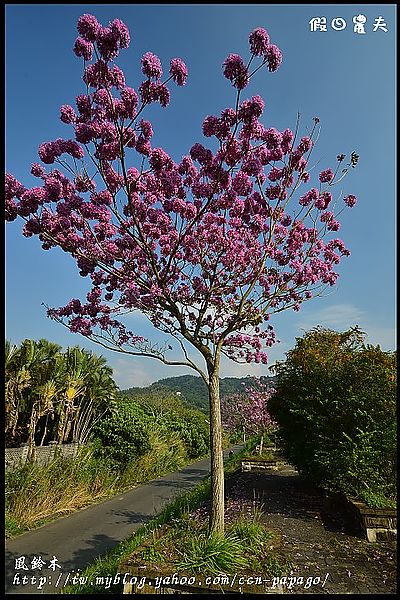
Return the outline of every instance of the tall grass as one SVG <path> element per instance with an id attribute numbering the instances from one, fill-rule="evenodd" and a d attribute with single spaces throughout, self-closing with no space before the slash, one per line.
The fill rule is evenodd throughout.
<path id="1" fill-rule="evenodd" d="M 149 441 L 152 448 L 142 456 L 136 458 L 129 463 L 124 471 L 120 476 L 119 485 L 121 489 L 132 486 L 136 483 L 143 483 L 157 477 L 179 469 L 193 460 L 188 458 L 183 442 L 177 433 L 173 432 L 166 433 L 155 428 L 149 429 Z"/>
<path id="2" fill-rule="evenodd" d="M 40 466 L 36 464 L 28 464 L 6 475 L 6 536 L 10 537 L 40 525 L 44 522 L 67 514 L 154 478 L 179 469 L 193 460 L 188 458 L 183 443 L 178 434 L 174 432 L 163 433 L 155 428 L 149 431 L 151 446 L 151 450 L 142 456 L 131 460 L 124 470 L 120 470 L 116 464 L 100 458 L 95 458 L 91 447 L 81 449 L 74 460 L 58 459 L 46 466 Z"/>
<path id="3" fill-rule="evenodd" d="M 181 559 L 176 563 L 176 567 L 184 572 L 195 573 L 203 572 L 212 575 L 216 575 L 222 573 L 230 574 L 240 569 L 248 566 L 248 560 L 244 555 L 246 547 L 243 541 L 237 536 L 228 531 L 225 535 L 216 535 L 209 536 L 205 532 L 185 540 L 183 548 L 179 551 L 181 555 Z"/>
<path id="4" fill-rule="evenodd" d="M 95 501 L 117 492 L 118 488 L 118 475 L 111 472 L 104 461 L 95 460 L 90 449 L 81 449 L 74 460 L 65 460 L 60 458 L 45 466 L 40 466 L 36 464 L 27 464 L 15 471 L 6 474 L 6 509 L 8 520 L 10 525 L 8 533 L 29 529 L 49 519 L 64 515 L 81 508 Z"/>

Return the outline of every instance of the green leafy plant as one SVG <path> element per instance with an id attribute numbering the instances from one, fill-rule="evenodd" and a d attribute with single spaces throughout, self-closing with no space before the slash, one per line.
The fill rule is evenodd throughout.
<path id="1" fill-rule="evenodd" d="M 263 525 L 253 518 L 245 517 L 237 520 L 231 527 L 229 531 L 241 540 L 246 548 L 252 552 L 257 553 L 262 550 L 265 544 L 272 536 L 271 532 L 267 531 Z"/>
<path id="2" fill-rule="evenodd" d="M 305 334 L 303 338 L 297 338 L 296 346 L 288 352 L 286 361 L 277 364 L 276 391 L 270 402 L 270 410 L 279 425 L 279 434 L 286 457 L 295 465 L 302 475 L 317 484 L 341 491 L 349 495 L 376 502 L 373 498 L 379 496 L 381 505 L 389 505 L 395 499 L 396 489 L 396 353 L 382 351 L 379 346 L 364 345 L 365 334 L 356 327 L 342 333 L 318 327 Z"/>
<path id="3" fill-rule="evenodd" d="M 277 557 L 273 555 L 268 555 L 263 565 L 262 565 L 266 570 L 266 571 L 270 577 L 280 577 L 286 575 L 290 572 L 291 568 L 291 563 L 286 562 L 288 561 L 283 562 Z"/>
<path id="4" fill-rule="evenodd" d="M 151 547 L 146 547 L 140 554 L 141 559 L 145 561 L 149 561 L 153 562 L 162 560 L 162 554 L 156 550 L 154 549 L 156 548 L 149 546 Z"/>
<path id="5" fill-rule="evenodd" d="M 144 455 L 151 447 L 149 440 L 149 418 L 143 408 L 136 402 L 122 403 L 118 406 L 118 410 L 97 424 L 94 430 L 94 434 L 96 441 L 96 451 L 99 456 L 106 456 L 114 462 L 125 466 L 134 458 Z"/>
<path id="6" fill-rule="evenodd" d="M 242 539 L 228 531 L 224 536 L 215 534 L 209 537 L 205 532 L 200 534 L 191 536 L 187 541 L 185 539 L 180 550 L 181 558 L 175 565 L 184 572 L 204 572 L 217 575 L 219 573 L 224 573 L 229 574 L 248 565 L 248 559 L 244 556 L 245 552 L 245 546 Z"/>

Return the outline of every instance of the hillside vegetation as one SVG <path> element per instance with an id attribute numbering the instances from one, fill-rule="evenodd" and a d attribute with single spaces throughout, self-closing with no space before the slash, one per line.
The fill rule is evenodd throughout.
<path id="1" fill-rule="evenodd" d="M 125 396 L 132 396 L 138 398 L 142 398 L 151 397 L 155 395 L 168 397 L 171 391 L 178 394 L 184 406 L 196 408 L 204 412 L 208 412 L 208 396 L 207 387 L 203 380 L 199 377 L 191 375 L 184 375 L 182 376 L 172 377 L 159 380 L 146 387 L 132 387 L 120 393 Z M 240 378 L 228 377 L 220 379 L 220 394 L 222 398 L 243 390 L 244 384 L 248 387 L 257 380 L 255 377 L 248 376 Z M 273 385 L 275 378 L 263 376 L 259 380 L 266 385 Z"/>

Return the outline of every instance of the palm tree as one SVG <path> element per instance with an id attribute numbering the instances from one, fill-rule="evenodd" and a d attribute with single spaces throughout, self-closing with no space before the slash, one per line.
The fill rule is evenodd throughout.
<path id="1" fill-rule="evenodd" d="M 30 374 L 23 362 L 20 349 L 8 340 L 6 340 L 5 345 L 5 405 L 6 423 L 5 432 L 11 443 L 15 441 L 16 432 L 18 421 L 20 404 L 23 397 L 24 390 L 30 386 L 31 378 Z"/>
<path id="2" fill-rule="evenodd" d="M 54 370 L 59 358 L 61 346 L 41 338 L 38 342 L 31 340 L 25 340 L 21 346 L 26 351 L 26 355 L 29 360 L 28 365 L 31 376 L 31 384 L 28 399 L 28 405 L 30 410 L 30 414 L 28 426 L 28 443 L 29 447 L 28 456 L 28 460 L 35 460 L 36 450 L 35 436 L 38 423 L 42 416 L 50 414 L 54 411 L 53 401 L 57 393 L 58 386 L 56 381 L 52 377 L 54 374 Z"/>
<path id="3" fill-rule="evenodd" d="M 112 410 L 115 404 L 115 400 L 117 388 L 112 378 L 112 370 L 106 363 L 106 359 L 101 356 L 97 356 L 91 353 L 87 353 L 87 371 L 85 379 L 86 384 L 84 397 L 78 407 L 74 424 L 73 433 L 73 441 L 80 443 L 86 442 L 96 422 L 105 414 L 108 409 Z"/>
<path id="4" fill-rule="evenodd" d="M 95 423 L 114 403 L 117 388 L 112 378 L 112 369 L 108 366 L 104 357 L 95 355 L 91 352 L 77 347 L 68 348 L 63 354 L 60 346 L 44 339 L 37 341 L 25 339 L 19 347 L 7 340 L 5 345 L 6 373 L 6 431 L 11 443 L 15 443 L 17 429 L 25 431 L 29 446 L 29 457 L 32 461 L 35 456 L 35 439 L 39 433 L 41 446 L 49 435 L 60 444 L 66 442 L 69 438 L 80 443 L 86 442 Z"/>

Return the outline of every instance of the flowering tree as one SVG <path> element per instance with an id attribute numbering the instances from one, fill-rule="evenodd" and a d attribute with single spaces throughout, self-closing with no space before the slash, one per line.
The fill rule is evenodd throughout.
<path id="1" fill-rule="evenodd" d="M 343 169 L 345 156 L 340 154 L 335 172 L 328 168 L 320 172 L 318 186 L 309 188 L 308 161 L 320 128 L 316 117 L 310 135 L 298 140 L 298 130 L 265 128 L 260 121 L 265 101 L 258 95 L 243 100 L 241 94 L 259 69 L 277 71 L 283 57 L 264 29 L 257 28 L 249 35 L 250 57 L 246 64 L 238 54 L 229 54 L 223 65 L 223 73 L 235 90 L 234 103 L 218 116 L 207 116 L 202 124 L 205 138 L 213 138 L 213 150 L 197 142 L 178 164 L 162 148 L 152 148 L 153 125 L 142 117 L 147 106 L 158 102 L 165 108 L 170 100 L 169 81 L 184 86 L 189 72 L 181 58 L 171 59 L 168 76 L 164 76 L 160 59 L 149 51 L 140 59 L 144 80 L 136 90 L 126 84 L 124 74 L 114 62 L 121 49 L 129 47 L 130 37 L 127 26 L 117 18 L 104 28 L 88 13 L 79 18 L 74 53 L 83 59 L 84 92 L 76 97 L 76 108 L 63 104 L 59 118 L 73 129 L 73 139 L 59 139 L 40 144 L 38 153 L 43 164 L 33 163 L 31 171 L 40 184 L 28 190 L 10 174 L 6 175 L 6 219 L 11 221 L 19 217 L 24 221 L 23 235 L 39 237 L 45 250 L 58 246 L 76 260 L 81 276 L 91 278 L 92 287 L 84 303 L 75 298 L 62 308 L 47 308 L 49 316 L 106 348 L 131 355 L 152 357 L 169 365 L 183 365 L 194 369 L 208 385 L 210 404 L 212 501 L 210 531 L 223 531 L 224 494 L 219 379 L 221 355 L 239 362 L 267 362 L 266 348 L 276 341 L 269 319 L 274 313 L 291 308 L 298 311 L 303 302 L 335 282 L 338 276 L 333 267 L 349 252 L 339 238 L 324 241 L 326 236 L 339 229 L 340 202 L 352 207 L 357 199 L 351 195 L 333 200 L 330 190 L 358 160 L 355 153 Z M 159 331 L 166 333 L 182 355 L 182 359 L 170 360 L 171 344 L 157 345 L 127 329 L 122 315 L 140 310 Z M 305 185 L 307 189 L 295 200 L 295 192 Z M 189 355 L 189 348 L 198 352 L 199 361 Z"/>
<path id="2" fill-rule="evenodd" d="M 273 389 L 259 381 L 240 392 L 226 396 L 221 399 L 221 406 L 222 422 L 228 431 L 243 431 L 244 442 L 246 432 L 260 436 L 259 454 L 262 455 L 263 441 L 264 435 L 275 427 L 275 423 L 269 412 L 268 405 Z"/>

